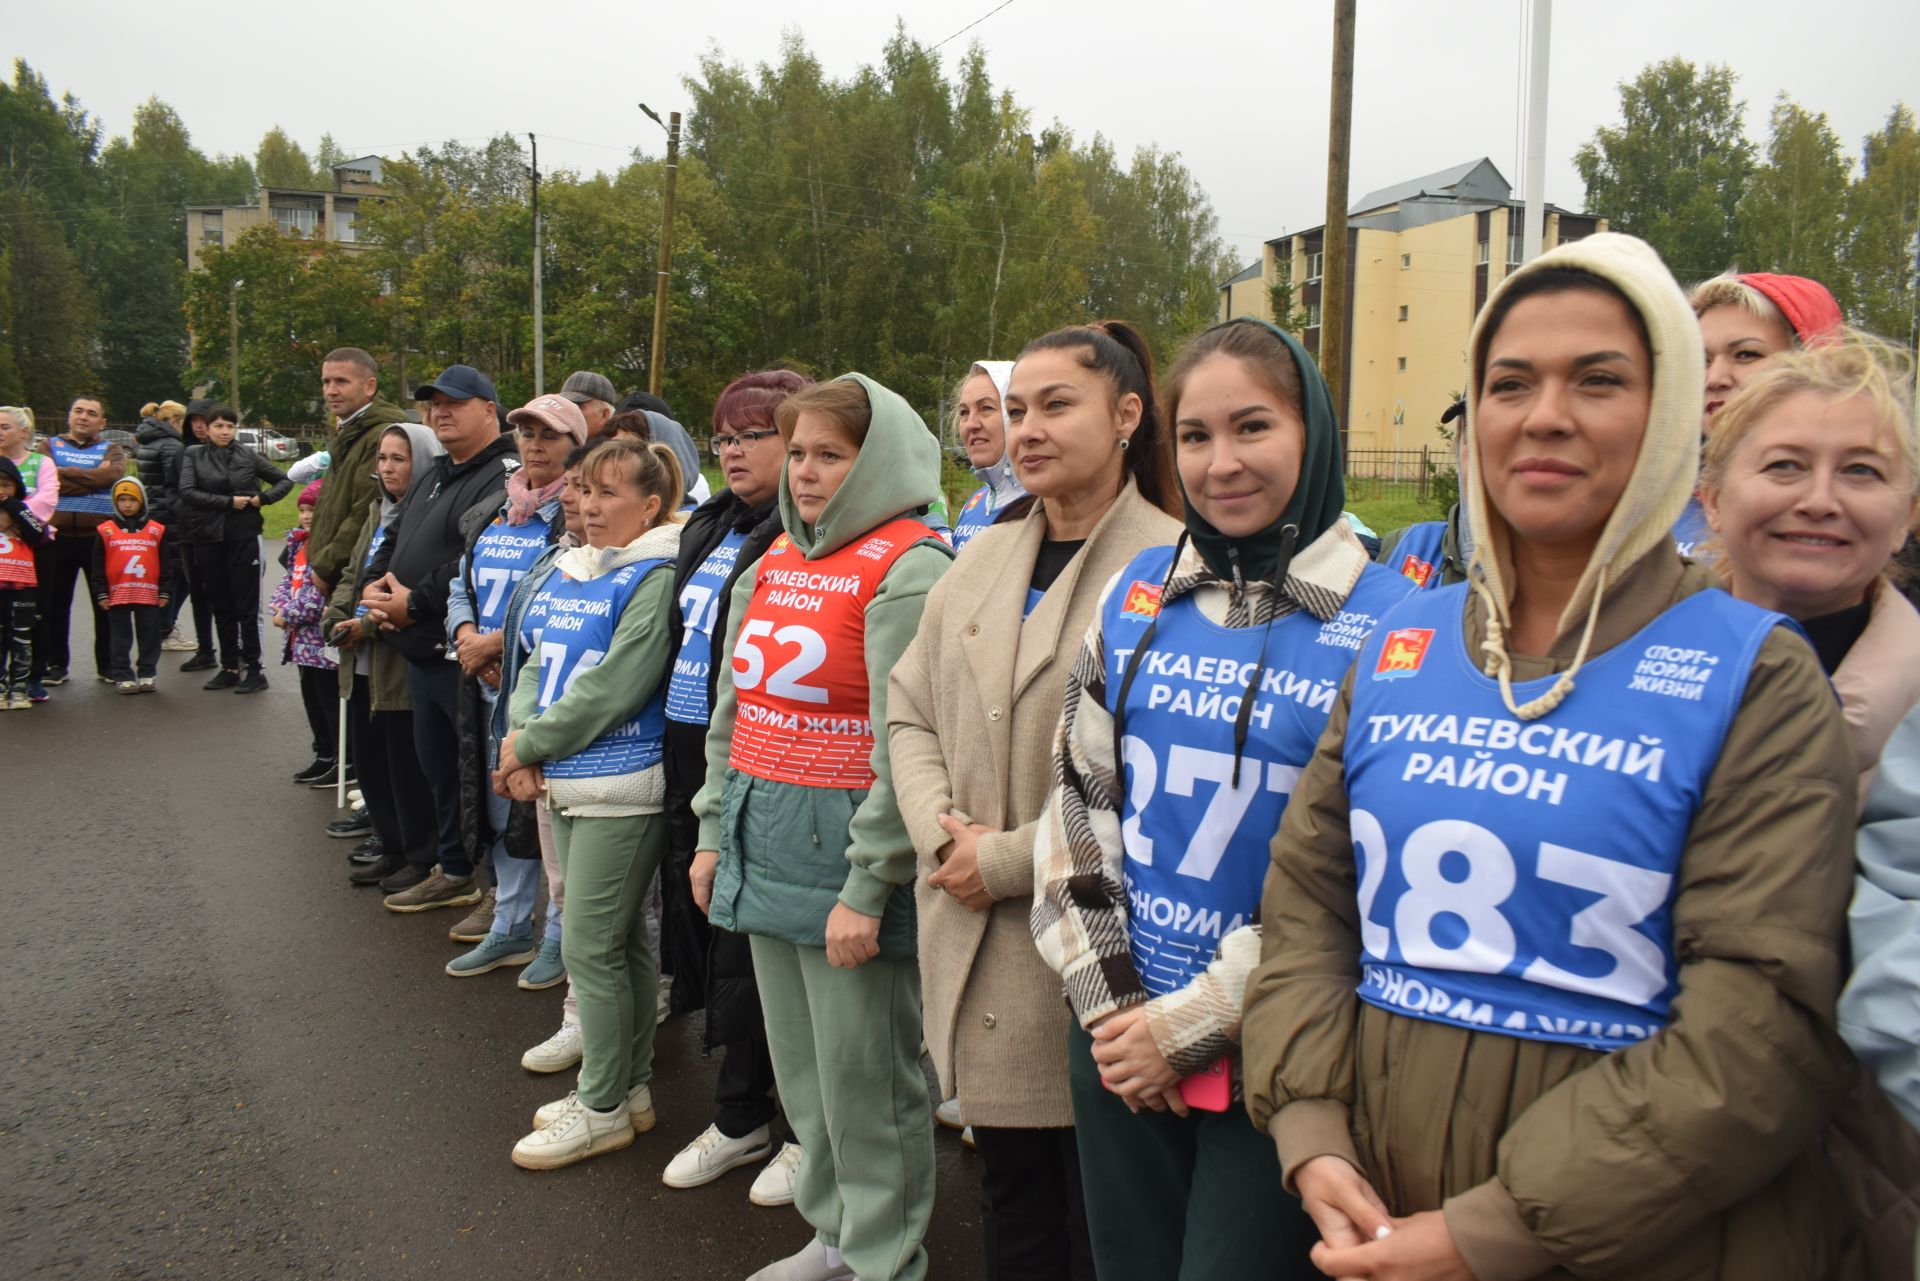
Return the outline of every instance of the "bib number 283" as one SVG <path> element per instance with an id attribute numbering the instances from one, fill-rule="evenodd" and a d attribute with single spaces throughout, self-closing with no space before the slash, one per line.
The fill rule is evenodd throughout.
<path id="1" fill-rule="evenodd" d="M 1448 819 L 1430 821 L 1409 832 L 1397 859 L 1406 886 L 1390 910 L 1391 926 L 1375 920 L 1374 911 L 1390 858 L 1387 838 L 1379 819 L 1364 809 L 1351 811 L 1351 833 L 1360 864 L 1358 899 L 1363 944 L 1369 955 L 1385 958 L 1396 936 L 1402 956 L 1409 965 L 1485 974 L 1503 974 L 1519 956 L 1520 942 L 1507 909 L 1514 898 L 1528 898 L 1523 874 L 1507 845 L 1492 831 L 1471 822 Z M 1541 842 L 1531 882 L 1570 887 L 1600 896 L 1594 903 L 1573 913 L 1565 926 L 1571 947 L 1604 953 L 1613 962 L 1604 974 L 1590 975 L 1568 970 L 1542 956 L 1533 956 L 1520 975 L 1529 982 L 1633 1005 L 1645 1005 L 1667 987 L 1666 954 L 1636 927 L 1665 902 L 1672 876 L 1550 842 Z M 1443 872 L 1443 862 L 1457 874 Z"/>

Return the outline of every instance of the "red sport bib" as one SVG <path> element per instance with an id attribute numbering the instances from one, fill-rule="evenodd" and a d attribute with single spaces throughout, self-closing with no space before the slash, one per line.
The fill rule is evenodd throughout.
<path id="1" fill-rule="evenodd" d="M 759 778 L 807 786 L 866 789 L 875 781 L 871 760 L 874 745 L 865 654 L 865 611 L 891 566 L 907 549 L 934 536 L 926 524 L 905 517 L 892 520 L 825 557 L 809 562 L 787 534 L 779 535 L 761 561 L 755 588 L 738 633 L 731 666 L 738 708 L 729 759 L 732 767 Z"/>
<path id="2" fill-rule="evenodd" d="M 104 522 L 97 528 L 105 544 L 105 569 L 109 592 L 109 606 L 157 605 L 159 601 L 160 547 L 165 526 L 150 520 L 137 530 L 128 530 L 113 521 Z"/>
<path id="3" fill-rule="evenodd" d="M 14 532 L 0 530 L 0 589 L 18 589 L 36 587 L 37 577 L 32 549 Z"/>

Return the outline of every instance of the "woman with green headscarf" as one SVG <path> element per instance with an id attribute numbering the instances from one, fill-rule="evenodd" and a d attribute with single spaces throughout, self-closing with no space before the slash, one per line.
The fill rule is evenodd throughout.
<path id="1" fill-rule="evenodd" d="M 1163 394 L 1184 501 L 1185 530 L 1176 544 L 1143 551 L 1109 583 L 1067 686 L 1054 793 L 1036 841 L 1034 932 L 1041 954 L 1062 976 L 1077 1019 L 1070 1068 L 1090 1234 L 1101 1279 L 1310 1275 L 1314 1226 L 1282 1186 L 1272 1146 L 1237 1103 L 1241 994 L 1260 953 L 1258 906 L 1272 838 L 1301 767 L 1310 759 L 1348 666 L 1375 622 L 1414 587 L 1370 559 L 1342 515 L 1344 492 L 1336 416 L 1322 374 L 1293 339 L 1260 322 L 1238 319 L 1202 332 L 1180 356 Z"/>

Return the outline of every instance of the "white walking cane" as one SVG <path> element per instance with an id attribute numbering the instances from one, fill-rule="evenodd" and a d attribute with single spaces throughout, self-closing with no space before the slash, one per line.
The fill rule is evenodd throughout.
<path id="1" fill-rule="evenodd" d="M 340 701 L 336 750 L 336 808 L 342 808 L 346 806 L 347 781 L 348 699 L 343 697 Z"/>

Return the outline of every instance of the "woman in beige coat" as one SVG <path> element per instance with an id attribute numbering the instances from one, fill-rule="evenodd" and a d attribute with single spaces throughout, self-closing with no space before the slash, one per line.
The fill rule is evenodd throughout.
<path id="1" fill-rule="evenodd" d="M 1091 1277 L 1066 1068 L 1069 1015 L 1057 977 L 1040 961 L 1029 930 L 1034 832 L 1052 780 L 1052 750 L 1069 667 L 1107 580 L 1142 549 L 1177 538 L 1178 496 L 1155 403 L 1150 356 L 1142 339 L 1124 324 L 1058 330 L 1031 343 L 1013 367 L 1007 404 L 1009 446 L 1019 480 L 1035 499 L 1030 510 L 978 533 L 929 597 L 917 635 L 893 673 L 888 698 L 889 749 L 900 810 L 921 862 L 917 899 L 926 1036 L 946 1099 L 957 1098 L 984 1162 L 985 1242 L 990 1276 Z"/>

